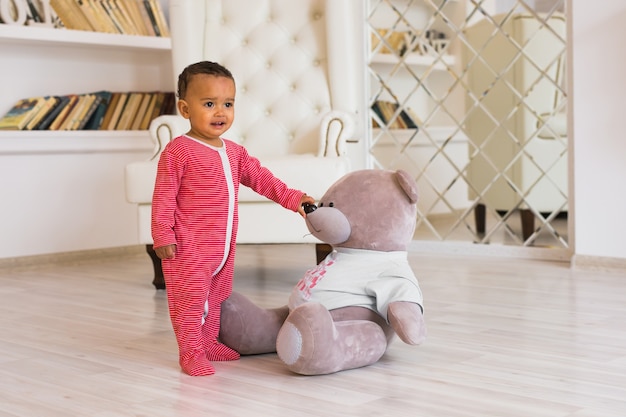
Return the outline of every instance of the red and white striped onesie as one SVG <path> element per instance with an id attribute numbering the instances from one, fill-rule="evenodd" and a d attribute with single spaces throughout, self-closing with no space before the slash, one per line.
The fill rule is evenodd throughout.
<path id="1" fill-rule="evenodd" d="M 238 358 L 238 353 L 216 342 L 219 329 L 221 303 L 231 295 L 232 288 L 238 217 L 237 205 L 239 184 L 243 184 L 290 210 L 298 211 L 303 192 L 289 188 L 267 169 L 261 166 L 259 160 L 249 155 L 245 147 L 222 138 L 223 146 L 218 149 L 184 134 L 167 144 L 159 160 L 152 205 L 152 235 L 155 248 L 175 244 L 177 248 L 174 259 L 164 259 L 162 263 L 171 320 L 178 344 L 181 366 L 185 372 L 194 375 L 205 375 L 215 373 L 209 360 L 230 360 Z"/>

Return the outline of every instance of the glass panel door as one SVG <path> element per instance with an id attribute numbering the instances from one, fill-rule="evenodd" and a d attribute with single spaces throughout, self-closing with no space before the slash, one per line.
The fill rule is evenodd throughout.
<path id="1" fill-rule="evenodd" d="M 563 0 L 457 0 L 369 0 L 367 18 L 370 48 L 368 68 L 371 127 L 370 158 L 374 168 L 406 170 L 417 179 L 421 193 L 416 239 L 486 243 L 567 248 L 567 98 L 565 78 L 566 29 Z"/>

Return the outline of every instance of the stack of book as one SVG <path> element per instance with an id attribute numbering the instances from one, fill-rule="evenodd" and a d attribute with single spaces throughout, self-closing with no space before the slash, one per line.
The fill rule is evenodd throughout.
<path id="1" fill-rule="evenodd" d="M 403 109 L 398 112 L 397 111 L 399 107 L 398 103 L 386 101 L 377 101 L 371 106 L 376 116 L 372 119 L 373 123 L 373 127 L 380 127 L 381 123 L 389 129 L 418 129 L 421 122 L 419 118 L 414 113 L 410 108 Z"/>
<path id="2" fill-rule="evenodd" d="M 119 92 L 99 91 L 93 93 L 58 96 L 33 97 L 20 100 L 0 119 L 0 130 L 147 130 L 152 119 L 163 114 L 175 114 L 175 96 L 173 92 Z"/>
<path id="3" fill-rule="evenodd" d="M 377 29 L 376 32 L 371 34 L 371 47 L 372 51 L 387 54 L 394 54 L 402 56 L 406 53 L 411 35 L 409 31 L 393 31 L 385 29 Z"/>
<path id="4" fill-rule="evenodd" d="M 159 0 L 50 0 L 50 4 L 65 28 L 69 29 L 100 32 L 132 35 L 169 37 L 169 28 Z"/>

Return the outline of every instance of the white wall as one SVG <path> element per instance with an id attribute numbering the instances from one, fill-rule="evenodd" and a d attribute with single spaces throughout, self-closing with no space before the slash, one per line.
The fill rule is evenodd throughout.
<path id="1" fill-rule="evenodd" d="M 130 162 L 147 159 L 152 153 L 152 144 L 146 132 L 138 132 L 126 137 L 106 137 L 106 131 L 94 136 L 87 131 L 68 139 L 48 132 L 24 138 L 12 138 L 7 134 L 0 135 L 0 188 L 2 192 L 0 211 L 2 218 L 0 225 L 0 259 L 6 258 L 118 247 L 138 244 L 137 207 L 125 201 L 124 174 L 125 166 Z"/>
<path id="2" fill-rule="evenodd" d="M 573 87 L 571 91 L 573 118 L 574 207 L 575 251 L 576 255 L 618 258 L 626 258 L 626 163 L 626 119 L 624 112 L 626 101 L 626 51 L 623 46 L 626 35 L 626 2 L 622 0 L 604 0 L 600 3 L 586 0 L 571 0 L 573 63 L 572 67 Z"/>

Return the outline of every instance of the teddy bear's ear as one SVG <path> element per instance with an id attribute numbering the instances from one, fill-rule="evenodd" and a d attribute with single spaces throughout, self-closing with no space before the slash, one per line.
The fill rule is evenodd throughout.
<path id="1" fill-rule="evenodd" d="M 398 183 L 402 189 L 406 194 L 409 200 L 412 204 L 416 204 L 418 200 L 418 196 L 417 185 L 416 181 L 404 170 L 396 170 L 396 179 Z"/>

